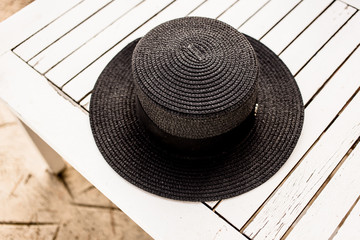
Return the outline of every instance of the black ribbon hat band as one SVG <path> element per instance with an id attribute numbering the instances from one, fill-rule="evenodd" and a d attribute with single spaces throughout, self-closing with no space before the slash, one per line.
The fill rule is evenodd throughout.
<path id="1" fill-rule="evenodd" d="M 174 136 L 162 130 L 152 121 L 144 110 L 138 98 L 136 98 L 136 113 L 144 127 L 148 132 L 153 141 L 161 146 L 166 150 L 172 151 L 182 155 L 207 155 L 216 154 L 222 151 L 226 151 L 232 147 L 233 145 L 245 140 L 252 128 L 255 118 L 258 105 L 256 104 L 250 114 L 234 128 L 222 134 L 210 137 L 200 139 L 196 139 Z"/>

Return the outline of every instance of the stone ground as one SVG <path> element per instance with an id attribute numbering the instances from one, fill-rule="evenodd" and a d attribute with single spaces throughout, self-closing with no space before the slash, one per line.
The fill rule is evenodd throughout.
<path id="1" fill-rule="evenodd" d="M 0 100 L 0 239 L 33 240 L 45 240 L 98 239 L 122 239 L 126 240 L 139 239 L 152 239 L 145 232 L 70 166 L 59 176 L 55 176 L 47 170 L 47 165 L 18 120 Z M 0 0 L 0 22 L 31 2 L 33 0 Z"/>

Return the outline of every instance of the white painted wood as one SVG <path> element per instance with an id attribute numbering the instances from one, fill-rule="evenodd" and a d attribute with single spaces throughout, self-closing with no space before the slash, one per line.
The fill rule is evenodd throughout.
<path id="1" fill-rule="evenodd" d="M 80 105 L 84 107 L 88 112 L 89 110 L 90 104 L 91 94 L 87 95 L 80 103 Z"/>
<path id="2" fill-rule="evenodd" d="M 300 163 L 287 178 L 270 197 L 244 231 L 247 236 L 254 239 L 263 239 L 267 237 L 271 239 L 280 239 L 311 199 L 354 142 L 360 135 L 360 97 L 356 97 L 354 104 L 348 105 L 339 117 L 321 137 L 320 139 L 305 156 Z M 359 78 L 360 70 L 358 67 L 360 60 L 360 49 L 358 49 L 345 65 L 344 65 L 327 85 L 336 85 L 339 81 L 343 82 L 332 92 L 327 94 L 327 99 L 323 99 L 328 108 L 330 108 L 330 97 L 338 101 L 342 98 L 348 98 L 354 90 L 358 88 L 360 84 Z M 344 91 L 338 91 L 344 89 L 344 84 L 352 85 L 352 91 L 348 92 Z M 321 113 L 320 118 L 329 110 L 325 108 L 319 110 Z M 304 128 L 308 126 L 304 125 Z"/>
<path id="3" fill-rule="evenodd" d="M 174 235 L 180 239 L 211 239 L 218 236 L 224 239 L 242 238 L 242 236 L 231 228 L 209 210 L 200 204 L 188 204 L 164 199 L 145 193 L 129 184 L 119 177 L 105 164 L 92 141 L 88 119 L 81 111 L 59 96 L 48 84 L 44 78 L 37 74 L 9 52 L 0 59 L 0 64 L 8 69 L 0 68 L 0 96 L 5 97 L 8 102 L 24 119 L 29 121 L 41 136 L 63 155 L 77 169 L 129 215 L 157 239 L 174 239 Z M 233 199 L 227 200 L 219 205 L 218 211 L 230 221 L 240 227 L 244 224 L 300 158 L 335 115 L 347 99 L 358 86 L 353 75 L 345 74 L 340 70 L 308 107 L 306 111 L 304 131 L 292 157 L 278 173 L 266 183 L 250 192 Z M 69 85 L 84 73 L 89 74 L 90 78 L 96 80 L 97 76 L 106 64 L 126 43 L 142 33 L 142 27 L 108 52 L 97 61 L 78 75 Z M 234 11 L 232 15 L 234 22 L 244 17 L 244 21 L 261 7 L 252 12 L 253 4 L 259 4 L 258 1 L 240 0 L 235 6 L 242 2 L 244 8 L 237 7 L 239 11 Z M 90 95 L 80 102 L 86 109 Z M 91 90 L 93 82 L 86 92 L 79 99 Z M 228 9 L 221 17 L 227 13 L 230 20 L 231 19 Z M 222 206 L 228 206 L 227 211 L 223 211 Z M 243 11 L 245 15 L 235 16 Z M 121 190 L 114 192 L 114 186 Z M 18 73 L 12 70 L 14 68 L 19 69 Z M 154 18 L 156 20 L 165 10 Z M 185 7 L 180 3 L 178 7 Z M 15 24 L 8 29 L 15 28 Z M 178 1 L 169 6 L 174 6 Z M 170 17 L 164 15 L 164 19 Z M 342 90 L 340 95 L 338 89 Z M 71 134 L 72 139 L 68 140 Z"/>
<path id="4" fill-rule="evenodd" d="M 45 142 L 33 131 L 24 123 L 20 120 L 24 128 L 43 157 L 44 159 L 47 163 L 51 172 L 55 174 L 58 174 L 62 172 L 66 167 L 66 166 L 61 156 L 56 152 Z"/>
<path id="5" fill-rule="evenodd" d="M 236 28 L 238 28 L 253 15 L 262 7 L 267 4 L 270 0 L 240 0 L 218 18 L 220 20 L 227 23 L 232 26 Z"/>
<path id="6" fill-rule="evenodd" d="M 80 100 L 87 94 L 92 90 L 98 77 L 104 68 L 109 62 L 121 49 L 119 49 L 116 47 L 112 50 L 86 68 L 81 72 L 73 79 L 69 82 L 63 87 L 63 91 L 67 93 L 70 96 L 76 101 Z"/>
<path id="7" fill-rule="evenodd" d="M 201 203 L 191 203 L 165 199 L 146 192 L 132 185 L 115 173 L 102 157 L 95 144 L 91 132 L 88 116 L 56 92 L 46 79 L 36 72 L 9 51 L 0 58 L 0 65 L 5 67 L 0 69 L 0 96 L 9 106 L 17 112 L 19 117 L 52 147 L 91 183 L 96 187 L 115 204 L 119 207 L 130 217 L 156 239 L 247 239 Z"/>
<path id="8" fill-rule="evenodd" d="M 156 26 L 168 20 L 184 16 L 191 12 L 195 8 L 202 3 L 202 0 L 178 0 L 169 6 L 134 32 L 127 37 L 100 58 L 93 63 L 90 62 L 88 60 L 85 56 L 90 57 L 82 54 L 92 54 L 95 50 L 95 57 L 97 52 L 97 50 L 93 48 L 89 48 L 81 54 L 81 52 L 75 52 L 74 55 L 65 60 L 60 66 L 67 66 L 62 69 L 68 73 L 72 72 L 73 74 L 67 78 L 75 76 L 78 72 L 83 71 L 67 84 L 63 88 L 64 91 L 77 101 L 78 101 L 84 96 L 91 91 L 99 75 L 109 61 L 124 47 L 129 43 L 137 38 L 141 37 Z M 68 63 L 71 59 L 72 61 Z M 87 67 L 89 63 L 91 64 Z"/>
<path id="9" fill-rule="evenodd" d="M 220 2 L 217 0 L 208 0 L 188 16 L 198 16 L 212 18 L 216 18 L 222 13 L 227 10 L 230 6 L 236 2 L 238 0 L 223 0 Z"/>
<path id="10" fill-rule="evenodd" d="M 0 23 L 0 55 L 4 54 L 7 51 L 15 47 L 23 41 L 48 24 L 52 21 L 57 18 L 83 0 L 64 0 L 60 1 L 54 0 L 38 0 L 33 2 L 13 15 L 7 19 Z M 22 30 L 14 31 L 14 27 Z"/>
<path id="11" fill-rule="evenodd" d="M 328 9 L 295 40 L 284 52 L 280 54 L 280 58 L 285 62 L 290 70 L 293 74 L 297 73 L 304 65 L 326 42 L 351 16 L 355 12 L 354 8 L 350 7 L 343 3 L 336 0 Z"/>
<path id="12" fill-rule="evenodd" d="M 67 34 L 30 60 L 28 63 L 41 73 L 43 74 L 78 48 L 85 43 L 90 39 L 94 37 L 117 20 L 122 17 L 125 13 L 136 5 L 140 0 L 115 0 L 76 28 Z"/>
<path id="13" fill-rule="evenodd" d="M 329 41 L 319 53 L 314 56 L 304 69 L 299 72 L 296 77 L 299 86 L 302 90 L 302 96 L 305 104 L 307 103 L 316 92 L 331 75 L 336 69 L 356 47 L 360 42 L 360 13 L 356 13 L 342 29 Z"/>
<path id="14" fill-rule="evenodd" d="M 263 184 L 256 188 L 242 195 L 229 199 L 223 200 L 216 210 L 223 216 L 238 228 L 242 227 L 260 206 L 293 168 L 333 119 L 360 85 L 359 77 L 360 69 L 357 67 L 360 60 L 360 48 L 352 56 L 324 87 L 308 106 L 305 110 L 305 116 L 303 129 L 298 142 L 292 154 L 280 170 L 271 178 Z M 299 89 L 303 92 L 305 90 Z"/>
<path id="15" fill-rule="evenodd" d="M 296 224 L 286 239 L 330 239 L 343 219 L 358 197 L 360 193 L 360 180 L 359 176 L 360 162 L 360 146 L 359 144 L 347 158 L 320 194 L 315 200 Z M 346 118 L 353 121 L 351 125 L 355 130 L 360 127 L 353 124 L 360 124 L 359 120 L 354 113 L 357 113 L 360 117 L 360 94 L 358 94 L 356 98 L 349 104 L 347 113 L 354 111 Z M 356 232 L 356 228 L 360 230 L 360 224 L 352 231 Z M 351 238 L 341 238 L 344 239 L 358 239 L 353 237 Z M 310 177 L 314 178 L 319 172 Z"/>
<path id="16" fill-rule="evenodd" d="M 219 201 L 212 201 L 210 202 L 206 202 L 206 203 L 209 207 L 214 208 L 218 202 Z"/>
<path id="17" fill-rule="evenodd" d="M 151 1 L 147 1 L 138 6 L 117 21 L 99 34 L 84 44 L 82 47 L 72 54 L 65 60 L 61 62 L 46 74 L 47 77 L 58 86 L 62 86 L 77 73 L 96 59 L 127 36 L 127 35 L 135 30 L 150 18 L 156 14 L 169 4 L 172 0 L 153 0 Z"/>
<path id="18" fill-rule="evenodd" d="M 272 0 L 265 6 L 254 16 L 242 26 L 239 29 L 239 31 L 251 36 L 254 38 L 259 39 L 269 31 L 278 22 L 293 8 L 301 1 L 299 0 Z"/>
<path id="19" fill-rule="evenodd" d="M 340 0 L 343 2 L 350 5 L 355 8 L 360 9 L 360 1 L 358 0 Z"/>
<path id="20" fill-rule="evenodd" d="M 31 37 L 19 46 L 13 50 L 18 55 L 24 60 L 27 61 L 34 56 L 72 29 L 104 6 L 112 0 L 104 0 L 100 1 L 96 0 L 86 0 L 77 5 L 71 9 L 62 16 L 54 21 L 48 25 L 43 29 Z"/>
<path id="21" fill-rule="evenodd" d="M 261 40 L 264 44 L 273 50 L 276 54 L 280 54 L 281 51 L 293 40 L 330 4 L 333 0 L 304 0 L 293 10 L 279 23 L 268 33 L 264 36 Z"/>
<path id="22" fill-rule="evenodd" d="M 354 239 L 360 239 L 360 227 L 359 229 L 360 223 L 360 201 L 357 202 L 357 203 L 351 211 L 349 215 L 346 219 L 344 223 L 338 231 L 334 237 L 333 240 Z"/>

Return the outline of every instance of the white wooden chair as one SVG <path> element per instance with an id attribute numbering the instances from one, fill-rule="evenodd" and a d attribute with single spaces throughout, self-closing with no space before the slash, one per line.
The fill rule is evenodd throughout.
<path id="1" fill-rule="evenodd" d="M 360 239 L 360 180 L 358 172 L 360 168 L 360 148 L 358 144 L 360 133 L 360 11 L 360 0 L 178 0 L 174 1 L 168 0 L 37 0 L 0 25 L 0 96 L 26 125 L 30 134 L 48 160 L 50 168 L 57 174 L 64 167 L 60 155 L 155 239 L 279 239 L 285 237 L 289 239 Z M 106 163 L 97 149 L 91 133 L 88 116 L 88 107 L 92 88 L 100 72 L 113 56 L 132 40 L 142 36 L 153 27 L 165 21 L 188 15 L 193 15 L 217 18 L 262 41 L 281 57 L 295 76 L 303 96 L 305 107 L 305 122 L 301 137 L 291 157 L 275 176 L 259 187 L 237 197 L 217 202 L 193 203 L 169 200 L 144 192 L 118 176 Z"/>

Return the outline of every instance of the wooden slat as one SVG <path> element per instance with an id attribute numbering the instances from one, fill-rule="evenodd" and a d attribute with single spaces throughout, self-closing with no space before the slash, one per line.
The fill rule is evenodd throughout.
<path id="1" fill-rule="evenodd" d="M 304 65 L 328 40 L 354 13 L 355 9 L 339 1 L 335 1 L 326 11 L 287 48 L 284 52 L 280 54 L 281 59 L 285 62 L 290 70 L 293 74 L 297 73 Z"/>
<path id="2" fill-rule="evenodd" d="M 209 207 L 214 208 L 218 202 L 219 201 L 212 201 L 210 202 L 206 202 L 206 203 Z"/>
<path id="3" fill-rule="evenodd" d="M 174 18 L 182 17 L 186 15 L 204 1 L 202 0 L 178 0 L 169 6 L 126 38 L 114 47 L 108 52 L 89 66 L 90 62 L 85 58 L 83 54 L 89 54 L 98 51 L 94 49 L 87 48 L 87 50 L 82 52 L 76 52 L 59 66 L 59 67 L 66 63 L 66 68 L 62 68 L 69 73 L 66 74 L 73 73 L 67 78 L 69 79 L 85 68 L 83 71 L 67 84 L 63 88 L 64 91 L 77 101 L 78 101 L 89 92 L 92 90 L 98 76 L 106 65 L 118 52 L 130 42 L 144 35 L 154 27 L 164 22 Z M 95 54 L 90 60 L 95 58 L 97 55 Z M 67 62 L 71 60 L 71 62 Z"/>
<path id="4" fill-rule="evenodd" d="M 239 29 L 239 31 L 248 34 L 254 38 L 259 39 L 264 35 L 278 22 L 293 8 L 301 1 L 299 0 L 272 0 L 265 6 L 253 17 L 242 26 Z"/>
<path id="5" fill-rule="evenodd" d="M 245 240 L 246 238 L 222 219 L 211 211 L 203 203 L 194 203 L 171 200 L 154 195 L 144 191 L 131 184 L 118 175 L 106 162 L 97 148 L 91 132 L 89 117 L 56 92 L 44 77 L 36 72 L 11 52 L 8 52 L 0 57 L 0 73 L 0 96 L 11 108 L 16 109 L 18 116 L 58 152 L 70 164 L 91 183 L 138 224 L 155 239 L 236 239 Z"/>
<path id="6" fill-rule="evenodd" d="M 38 32 L 19 46 L 13 50 L 18 55 L 24 60 L 27 61 L 65 34 L 77 25 L 86 19 L 95 12 L 111 1 L 112 0 L 97 1 L 99 0 L 87 0 L 82 2 L 70 10 L 64 15 L 48 25 L 45 28 Z"/>
<path id="7" fill-rule="evenodd" d="M 89 40 L 94 37 L 100 32 L 110 25 L 138 3 L 139 3 L 139 0 L 116 0 L 104 8 L 89 19 L 70 32 L 47 48 L 28 62 L 28 63 L 41 73 L 43 74 L 63 59 Z"/>
<path id="8" fill-rule="evenodd" d="M 84 107 L 88 112 L 89 110 L 90 104 L 91 94 L 87 95 L 80 103 L 80 105 Z"/>
<path id="9" fill-rule="evenodd" d="M 360 194 L 360 180 L 359 176 L 360 162 L 360 146 L 359 144 L 347 158 L 319 195 L 296 224 L 288 236 L 288 239 L 329 239 L 335 233 L 342 220 L 346 215 Z M 360 133 L 359 126 L 360 122 L 358 116 L 360 116 L 360 93 L 353 101 L 352 101 L 348 107 L 347 116 L 347 123 L 354 128 L 349 130 Z M 313 178 L 321 172 L 314 172 Z M 344 239 L 358 239 L 353 236 L 350 238 L 341 238 Z M 338 131 L 346 130 L 344 128 L 339 128 Z M 355 229 L 360 229 L 360 224 Z M 324 164 L 324 168 L 328 167 Z"/>
<path id="10" fill-rule="evenodd" d="M 360 1 L 358 0 L 340 0 L 343 2 L 350 5 L 355 8 L 360 9 Z"/>
<path id="11" fill-rule="evenodd" d="M 216 18 L 222 13 L 226 10 L 233 4 L 239 0 L 223 0 L 220 2 L 217 0 L 208 0 L 188 16 L 199 16 L 211 18 Z"/>
<path id="12" fill-rule="evenodd" d="M 336 69 L 356 47 L 360 42 L 360 13 L 358 12 L 355 16 L 351 18 L 347 24 L 330 40 L 319 53 L 314 56 L 304 69 L 299 72 L 296 77 L 299 87 L 303 90 L 302 95 L 305 104 L 307 103 L 316 92 L 331 75 Z"/>
<path id="13" fill-rule="evenodd" d="M 251 0 L 240 0 L 218 18 L 220 20 L 227 23 L 232 26 L 236 28 L 238 28 L 253 15 L 262 7 L 270 1 L 271 0 L 259 0 L 255 1 Z"/>
<path id="14" fill-rule="evenodd" d="M 266 45 L 272 49 L 276 54 L 280 54 L 281 51 L 288 45 L 325 9 L 333 0 L 304 0 L 279 23 L 268 33 L 263 37 L 261 41 Z"/>
<path id="15" fill-rule="evenodd" d="M 237 227 L 241 228 L 280 183 L 302 157 L 315 141 L 322 133 L 331 122 L 360 84 L 357 74 L 360 74 L 360 70 L 357 66 L 360 58 L 360 49 L 358 49 L 324 87 L 319 93 L 305 109 L 305 116 L 303 130 L 298 142 L 292 154 L 281 169 L 271 178 L 263 184 L 251 191 L 234 198 L 223 200 L 221 204 L 216 208 L 218 212 Z M 300 89 L 303 93 L 306 90 Z"/>
<path id="16" fill-rule="evenodd" d="M 354 239 L 360 239 L 360 227 L 359 229 L 360 223 L 360 200 L 359 202 L 360 195 L 357 200 L 356 204 L 353 209 L 350 210 L 350 214 L 347 217 L 345 221 L 338 231 L 335 234 L 334 232 L 334 236 L 333 240 Z"/>
<path id="17" fill-rule="evenodd" d="M 0 45 L 0 55 L 9 50 L 15 47 L 19 44 L 51 22 L 59 17 L 70 9 L 77 5 L 77 4 L 83 0 L 64 0 L 60 1 L 54 0 L 38 0 L 33 2 L 29 5 L 16 13 L 4 21 L 0 23 Z M 15 25 L 18 30 L 13 30 Z"/>
<path id="18" fill-rule="evenodd" d="M 360 105 L 349 105 L 339 117 L 321 137 L 320 139 L 296 167 L 287 178 L 270 197 L 245 229 L 244 233 L 251 238 L 260 239 L 267 237 L 271 239 L 280 239 L 301 212 L 348 150 L 352 144 L 360 135 Z M 359 87 L 360 83 L 358 79 L 360 72 L 358 65 L 360 61 L 360 49 L 357 49 L 347 62 L 326 86 L 331 86 L 335 87 L 332 92 L 328 92 L 325 99 L 323 99 L 325 108 L 317 110 L 321 113 L 317 122 L 321 122 L 330 109 L 333 100 L 337 103 L 342 102 L 341 98 L 346 99 Z M 348 86 L 352 89 L 345 90 Z M 315 127 L 310 129 L 315 132 Z M 305 121 L 304 130 L 307 127 Z M 360 103 L 357 99 L 355 103 Z M 303 142 L 299 142 L 300 147 Z"/>
<path id="19" fill-rule="evenodd" d="M 153 0 L 151 1 L 147 1 L 135 8 L 122 18 L 86 43 L 79 49 L 57 65 L 46 74 L 49 79 L 58 86 L 62 86 L 82 69 L 119 42 L 129 34 L 135 30 L 150 18 L 156 14 L 169 4 L 171 0 L 162 1 L 160 0 Z"/>

